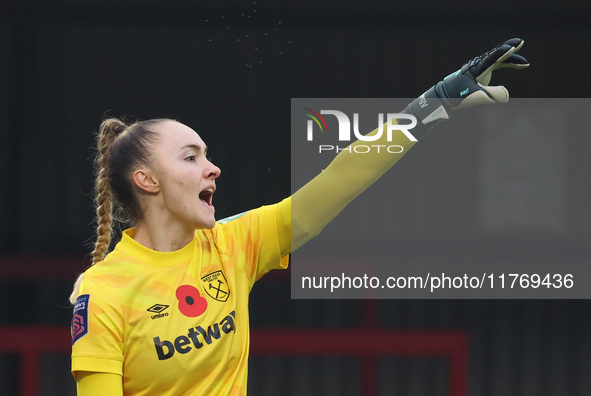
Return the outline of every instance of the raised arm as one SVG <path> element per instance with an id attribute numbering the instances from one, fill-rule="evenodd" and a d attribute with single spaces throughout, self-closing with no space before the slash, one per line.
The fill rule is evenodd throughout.
<path id="1" fill-rule="evenodd" d="M 392 141 L 387 143 L 385 134 L 373 144 L 400 145 L 403 149 L 400 154 L 392 154 L 384 151 L 365 153 L 361 155 L 355 154 L 353 150 L 342 150 L 321 173 L 292 195 L 291 209 L 285 201 L 281 221 L 284 229 L 291 230 L 291 240 L 285 236 L 279 238 L 282 254 L 290 253 L 318 234 L 344 207 L 380 177 L 404 155 L 416 143 L 401 132 L 392 135 Z M 411 103 L 403 112 L 417 117 L 418 125 L 410 131 L 418 141 L 427 135 L 436 124 L 449 117 L 450 111 L 481 104 L 496 103 L 506 103 L 510 95 L 504 86 L 489 86 L 493 71 L 499 68 L 508 67 L 519 69 L 530 66 L 526 59 L 516 54 L 523 44 L 523 40 L 515 38 L 506 41 L 463 65 L 459 70 L 447 76 Z M 351 144 L 353 146 L 365 143 L 358 141 Z M 375 134 L 377 130 L 370 133 Z"/>
<path id="2" fill-rule="evenodd" d="M 399 153 L 390 153 L 385 150 L 375 151 L 360 155 L 355 152 L 355 146 L 367 143 L 362 141 L 355 142 L 350 145 L 351 150 L 342 150 L 322 172 L 292 195 L 292 219 L 291 223 L 292 243 L 291 250 L 294 250 L 316 235 L 350 202 L 372 184 L 397 162 L 416 142 L 411 140 L 401 132 L 394 134 L 390 142 L 385 139 L 387 134 L 383 133 L 381 138 L 373 142 L 372 145 L 399 145 L 403 150 Z M 374 131 L 369 134 L 374 135 L 378 131 Z"/>

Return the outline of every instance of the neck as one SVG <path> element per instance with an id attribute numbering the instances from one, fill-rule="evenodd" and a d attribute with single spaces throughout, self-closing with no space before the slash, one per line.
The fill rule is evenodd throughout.
<path id="1" fill-rule="evenodd" d="M 161 224 L 153 224 L 148 220 L 137 221 L 135 234 L 134 238 L 137 242 L 146 247 L 153 250 L 163 252 L 170 252 L 178 250 L 190 243 L 194 236 L 194 230 L 188 229 L 178 224 L 174 226 L 166 226 Z"/>

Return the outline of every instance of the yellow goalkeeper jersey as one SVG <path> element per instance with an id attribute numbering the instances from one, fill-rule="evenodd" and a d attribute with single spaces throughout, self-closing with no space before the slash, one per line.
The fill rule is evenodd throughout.
<path id="1" fill-rule="evenodd" d="M 217 223 L 212 230 L 197 230 L 193 241 L 182 249 L 172 252 L 151 251 L 134 240 L 134 228 L 124 231 L 122 239 L 104 260 L 87 270 L 74 309 L 72 323 L 72 372 L 84 371 L 122 374 L 124 395 L 245 395 L 247 386 L 247 365 L 249 344 L 248 296 L 256 280 L 273 268 L 287 268 L 288 256 L 281 257 L 279 239 L 290 236 L 281 234 L 283 228 L 277 226 L 277 217 L 289 212 L 289 198 L 278 204 L 259 208 Z"/>

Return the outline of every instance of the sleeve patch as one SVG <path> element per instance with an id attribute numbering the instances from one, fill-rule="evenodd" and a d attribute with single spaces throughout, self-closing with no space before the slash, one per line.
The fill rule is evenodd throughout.
<path id="1" fill-rule="evenodd" d="M 79 296 L 76 301 L 73 311 L 73 316 L 71 324 L 72 346 L 78 340 L 88 333 L 88 308 L 90 296 L 89 294 L 85 294 Z"/>

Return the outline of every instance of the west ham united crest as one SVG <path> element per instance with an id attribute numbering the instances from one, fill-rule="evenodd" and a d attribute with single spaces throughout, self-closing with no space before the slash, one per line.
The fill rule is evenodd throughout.
<path id="1" fill-rule="evenodd" d="M 220 270 L 209 274 L 201 278 L 204 284 L 204 288 L 208 295 L 217 301 L 224 302 L 228 299 L 230 292 L 228 284 L 222 271 Z"/>

